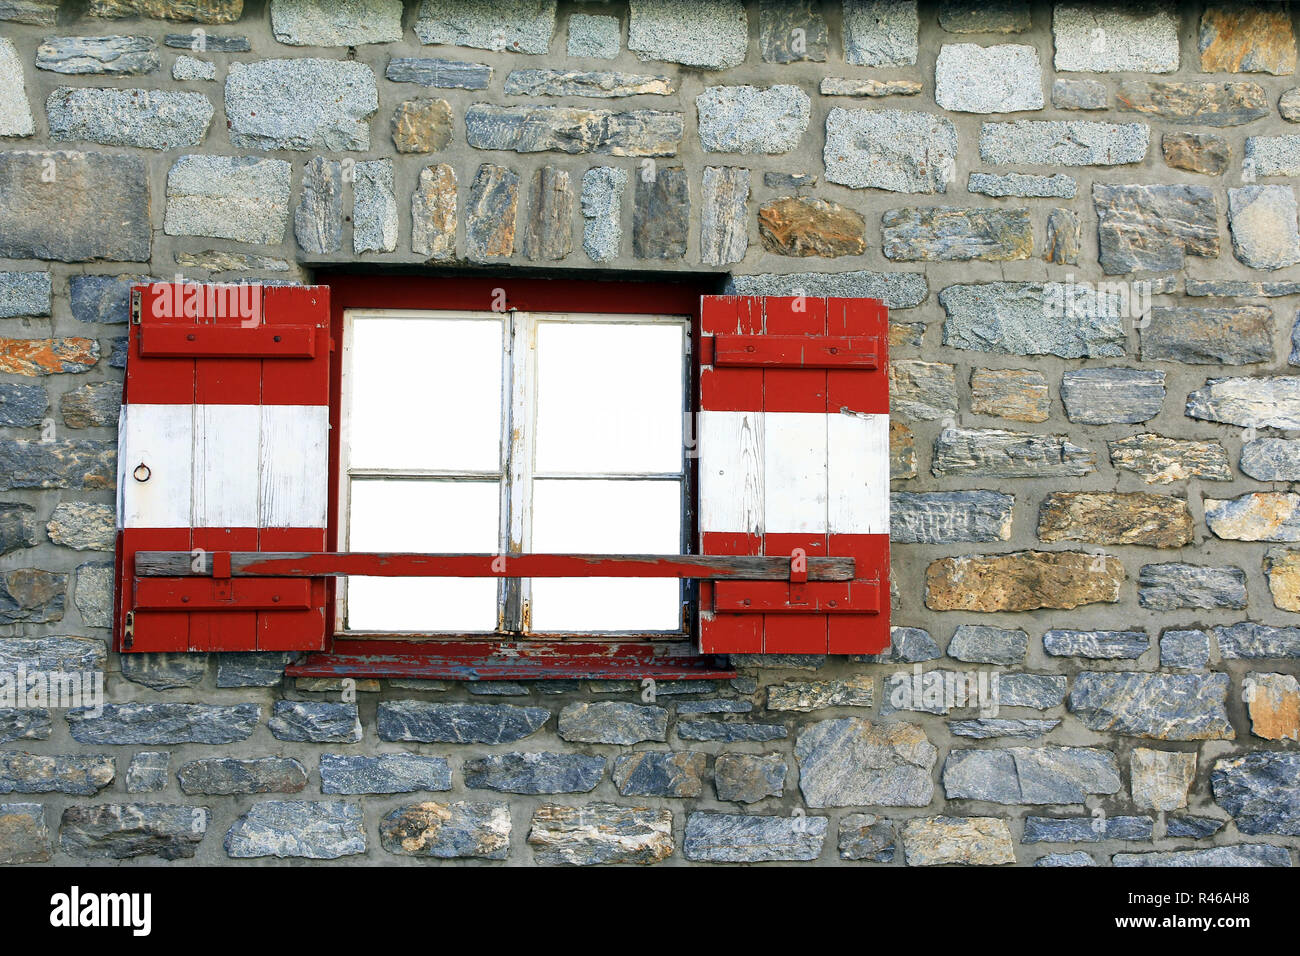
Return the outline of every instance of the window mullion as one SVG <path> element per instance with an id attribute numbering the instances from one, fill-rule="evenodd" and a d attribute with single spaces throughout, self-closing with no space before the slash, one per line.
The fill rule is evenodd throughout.
<path id="1" fill-rule="evenodd" d="M 511 313 L 511 321 L 508 432 L 506 438 L 510 451 L 504 493 L 507 522 L 506 548 L 509 553 L 525 553 L 531 551 L 531 490 L 533 465 L 534 411 L 532 399 L 535 370 L 535 326 L 530 314 L 516 311 Z M 502 611 L 502 630 L 521 634 L 528 629 L 530 594 L 529 580 L 505 579 Z"/>

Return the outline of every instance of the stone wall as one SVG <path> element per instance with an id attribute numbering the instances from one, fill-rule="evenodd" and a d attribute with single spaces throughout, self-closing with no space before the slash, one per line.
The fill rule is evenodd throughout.
<path id="1" fill-rule="evenodd" d="M 765 861 L 1075 865 L 1293 863 L 1300 843 L 1300 549 L 1300 345 L 1291 344 L 1300 291 L 1295 176 L 1300 170 L 1295 26 L 1288 5 L 842 2 L 400 0 L 0 0 L 0 668 L 102 672 L 111 703 L 100 718 L 33 707 L 0 711 L 0 862 L 326 860 L 394 864 L 441 858 L 543 863 Z M 735 658 L 742 677 L 717 684 L 358 682 L 354 701 L 338 683 L 282 679 L 283 656 L 108 654 L 115 440 L 128 283 L 139 276 L 306 281 L 323 265 L 360 262 L 444 269 L 476 264 L 507 280 L 525 268 L 715 273 L 737 292 L 882 296 L 892 308 L 895 640 L 887 659 Z M 987 694 L 997 679 L 997 714 L 964 706 L 957 689 Z"/>

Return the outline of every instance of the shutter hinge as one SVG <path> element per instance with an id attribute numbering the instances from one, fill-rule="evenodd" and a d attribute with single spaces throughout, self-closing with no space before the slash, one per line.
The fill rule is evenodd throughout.
<path id="1" fill-rule="evenodd" d="M 141 324 L 141 315 L 142 311 L 141 294 L 138 290 L 133 289 L 130 294 L 130 303 L 131 323 L 135 325 Z"/>
<path id="2" fill-rule="evenodd" d="M 124 616 L 122 645 L 124 649 L 128 649 L 132 648 L 134 639 L 134 612 L 127 612 Z"/>

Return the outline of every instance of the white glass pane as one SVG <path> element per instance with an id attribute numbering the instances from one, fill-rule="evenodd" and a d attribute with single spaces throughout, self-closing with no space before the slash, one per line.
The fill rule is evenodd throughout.
<path id="1" fill-rule="evenodd" d="M 505 344 L 503 321 L 495 319 L 357 318 L 352 323 L 348 382 L 350 467 L 361 468 L 497 471 L 501 466 L 502 367 Z"/>
<path id="2" fill-rule="evenodd" d="M 496 481 L 395 480 L 355 480 L 351 481 L 349 550 L 355 551 L 402 551 L 467 553 L 496 553 L 499 549 L 499 485 Z M 491 578 L 377 578 L 349 577 L 347 588 L 347 625 L 349 630 L 412 631 L 493 631 L 497 625 L 497 581 Z"/>
<path id="3" fill-rule="evenodd" d="M 532 550 L 539 553 L 678 554 L 681 547 L 681 483 L 670 481 L 540 480 L 534 482 L 534 497 Z M 536 578 L 532 580 L 532 631 L 639 630 L 671 631 L 680 629 L 680 587 L 678 579 L 590 578 Z"/>
<path id="4" fill-rule="evenodd" d="M 537 428 L 535 464 L 538 472 L 585 473 L 680 472 L 682 458 L 684 326 L 676 325 L 540 322 L 537 331 Z"/>

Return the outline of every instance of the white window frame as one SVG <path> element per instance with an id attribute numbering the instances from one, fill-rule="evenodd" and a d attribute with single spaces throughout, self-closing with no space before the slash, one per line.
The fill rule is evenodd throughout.
<path id="1" fill-rule="evenodd" d="M 677 472 L 564 473 L 536 471 L 534 464 L 537 423 L 537 329 L 543 322 L 656 325 L 676 325 L 682 328 L 682 427 L 690 428 L 691 317 L 682 315 L 554 312 L 382 309 L 345 309 L 343 319 L 342 370 L 340 404 L 338 527 L 340 549 L 349 551 L 351 482 L 355 478 L 470 481 L 498 480 L 500 495 L 498 543 L 502 553 L 530 553 L 531 547 L 533 480 L 538 479 L 629 480 L 662 480 L 678 482 L 681 489 L 681 553 L 689 553 L 692 524 L 689 431 L 683 434 L 681 463 Z M 491 320 L 504 323 L 504 338 L 508 346 L 502 353 L 502 419 L 500 470 L 476 472 L 467 470 L 352 468 L 350 460 L 351 392 L 355 321 L 369 318 Z M 336 634 L 345 640 L 372 637 L 378 639 L 469 636 L 497 638 L 542 638 L 558 634 L 531 630 L 531 579 L 499 579 L 497 599 L 498 628 L 494 631 L 356 631 L 347 629 L 347 577 L 339 577 L 335 594 Z M 598 631 L 592 635 L 682 637 L 689 632 L 689 611 L 694 592 L 693 582 L 681 581 L 679 628 L 669 631 Z"/>

